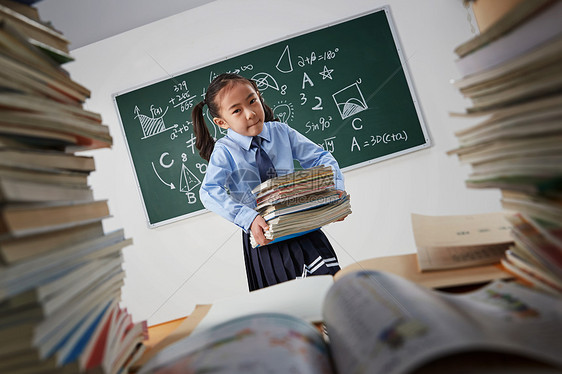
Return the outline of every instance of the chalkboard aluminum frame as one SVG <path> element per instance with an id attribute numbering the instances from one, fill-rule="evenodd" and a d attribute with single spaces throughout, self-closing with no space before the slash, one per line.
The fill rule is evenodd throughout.
<path id="1" fill-rule="evenodd" d="M 398 55 L 403 73 L 406 81 L 425 141 L 425 143 L 412 147 L 342 168 L 342 173 L 366 166 L 409 153 L 430 147 L 432 144 L 413 85 L 407 65 L 407 61 L 403 55 L 402 49 L 391 14 L 389 5 L 380 7 L 310 29 L 289 35 L 239 52 L 239 53 L 214 60 L 174 74 L 155 79 L 119 92 L 114 93 L 112 97 L 118 116 L 121 127 L 122 134 L 124 139 L 135 178 L 135 182 L 137 187 L 147 223 L 148 228 L 155 228 L 208 212 L 207 208 L 154 223 L 150 222 L 150 218 L 139 181 L 132 154 L 128 141 L 118 104 L 116 97 L 151 85 L 169 79 L 227 60 L 231 59 L 262 48 L 303 35 L 316 31 L 324 29 L 365 16 L 382 11 L 384 11 Z"/>

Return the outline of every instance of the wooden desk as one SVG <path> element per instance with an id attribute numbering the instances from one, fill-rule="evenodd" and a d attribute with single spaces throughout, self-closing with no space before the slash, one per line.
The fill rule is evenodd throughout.
<path id="1" fill-rule="evenodd" d="M 148 327 L 149 339 L 143 343 L 147 347 L 141 358 L 133 366 L 137 368 L 144 364 L 159 351 L 165 347 L 189 335 L 197 325 L 209 311 L 211 305 L 206 304 L 204 305 L 197 305 L 193 312 L 190 316 L 166 322 Z"/>
<path id="2" fill-rule="evenodd" d="M 361 270 L 374 270 L 385 271 L 399 275 L 418 284 L 431 288 L 444 288 L 480 284 L 494 280 L 512 278 L 512 275 L 503 270 L 500 264 L 436 271 L 420 272 L 418 268 L 416 253 L 403 255 L 375 258 L 361 261 L 345 267 L 334 276 L 336 280 L 349 273 Z"/>

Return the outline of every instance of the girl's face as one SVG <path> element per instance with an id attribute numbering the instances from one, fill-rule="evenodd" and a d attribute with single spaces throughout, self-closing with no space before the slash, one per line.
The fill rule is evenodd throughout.
<path id="1" fill-rule="evenodd" d="M 215 124 L 224 129 L 230 128 L 234 131 L 241 135 L 250 136 L 255 136 L 260 134 L 263 128 L 265 115 L 263 107 L 258 94 L 249 83 L 236 82 L 223 88 L 216 97 L 217 102 L 219 109 L 220 118 L 216 116 L 213 120 Z"/>

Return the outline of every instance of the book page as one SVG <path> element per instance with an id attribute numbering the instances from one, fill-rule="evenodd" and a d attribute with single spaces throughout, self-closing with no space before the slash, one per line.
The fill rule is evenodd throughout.
<path id="1" fill-rule="evenodd" d="M 231 320 L 198 334 L 186 338 L 165 349 L 142 367 L 138 374 L 208 373 L 299 373 L 308 374 L 333 373 L 327 346 L 318 330 L 305 321 L 288 315 L 267 313 L 263 314 L 255 314 Z"/>
<path id="2" fill-rule="evenodd" d="M 481 344 L 499 348 L 501 350 L 536 358 L 553 364 L 562 365 L 560 354 L 562 350 L 562 299 L 547 294 L 524 286 L 516 282 L 496 281 L 474 292 L 459 295 L 449 294 L 443 294 L 449 303 L 455 307 L 458 313 L 463 315 L 470 325 L 482 332 Z"/>
<path id="3" fill-rule="evenodd" d="M 387 374 L 408 372 L 428 362 L 447 355 L 475 350 L 491 350 L 528 355 L 552 364 L 562 365 L 562 359 L 556 357 L 562 349 L 560 339 L 556 340 L 562 333 L 562 300 L 522 288 L 514 283 L 496 281 L 481 289 L 468 294 L 449 294 L 424 288 L 390 273 L 366 271 L 349 274 L 337 281 L 327 295 L 323 310 L 334 361 L 337 369 L 347 373 L 382 373 Z"/>
<path id="4" fill-rule="evenodd" d="M 449 347 L 461 347 L 461 336 L 475 341 L 478 335 L 460 316 L 456 315 L 438 295 L 424 288 L 395 275 L 389 273 L 362 271 L 344 276 L 336 282 L 328 294 L 324 303 L 323 312 L 334 361 L 338 370 L 342 369 L 346 373 L 403 373 L 412 365 L 412 361 L 432 356 Z"/>
<path id="5" fill-rule="evenodd" d="M 322 304 L 326 294 L 334 283 L 332 275 L 322 275 L 287 281 L 248 293 L 218 300 L 213 303 L 208 313 L 194 329 L 191 334 L 198 333 L 215 325 L 234 318 L 256 313 L 265 313 L 272 312 L 289 314 L 310 322 L 318 322 L 322 320 Z"/>

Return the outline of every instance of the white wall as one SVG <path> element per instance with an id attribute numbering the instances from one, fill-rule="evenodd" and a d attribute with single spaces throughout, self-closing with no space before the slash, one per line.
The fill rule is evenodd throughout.
<path id="1" fill-rule="evenodd" d="M 353 213 L 343 222 L 327 226 L 324 230 L 335 248 L 342 266 L 367 258 L 416 252 L 409 218 L 411 213 L 438 215 L 479 213 L 500 210 L 498 191 L 467 190 L 463 184 L 469 169 L 444 153 L 457 145 L 453 132 L 470 124 L 467 120 L 449 118 L 449 111 L 462 111 L 468 104 L 450 84 L 450 79 L 456 77 L 453 48 L 473 36 L 474 25 L 461 1 L 439 0 L 418 1 L 400 0 L 377 1 L 371 0 L 340 1 L 336 0 L 220 0 L 73 51 L 76 60 L 67 67 L 74 79 L 92 90 L 92 97 L 85 105 L 90 110 L 101 113 L 114 138 L 113 149 L 94 151 L 98 170 L 89 177 L 97 199 L 108 198 L 113 218 L 105 221 L 106 231 L 123 227 L 127 236 L 134 238 L 134 245 L 125 249 L 126 284 L 123 289 L 123 302 L 138 320 L 147 319 L 153 324 L 187 315 L 197 303 L 205 303 L 234 294 L 247 292 L 240 229 L 213 213 L 206 213 L 154 229 L 148 228 L 122 131 L 112 98 L 113 94 L 201 66 L 233 54 L 389 4 L 427 126 L 434 145 L 430 148 L 350 171 L 345 173 L 347 191 L 351 194 Z"/>

